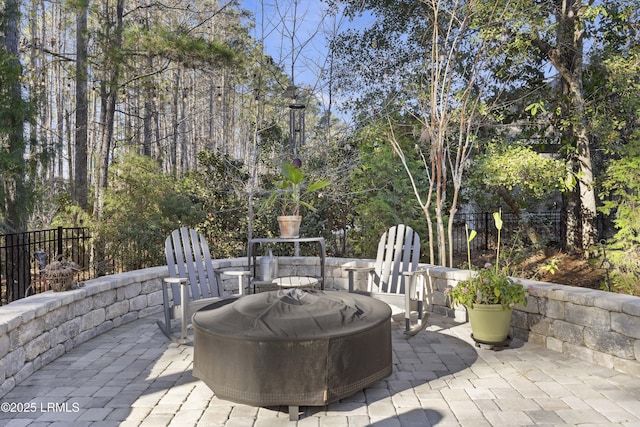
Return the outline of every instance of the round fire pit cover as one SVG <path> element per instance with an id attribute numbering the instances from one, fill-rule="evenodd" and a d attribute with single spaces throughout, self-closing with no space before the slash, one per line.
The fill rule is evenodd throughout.
<path id="1" fill-rule="evenodd" d="M 350 395 L 391 374 L 392 368 L 390 321 L 391 311 L 387 304 L 370 297 L 348 293 L 292 289 L 255 294 L 239 298 L 232 302 L 222 301 L 206 307 L 194 314 L 194 375 L 204 381 L 220 398 L 258 406 L 281 405 L 324 405 Z"/>

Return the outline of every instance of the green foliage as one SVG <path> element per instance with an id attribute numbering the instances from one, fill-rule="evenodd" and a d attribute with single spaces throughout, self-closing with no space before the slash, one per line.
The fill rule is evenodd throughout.
<path id="1" fill-rule="evenodd" d="M 622 150 L 622 157 L 611 162 L 607 169 L 600 196 L 603 200 L 600 208 L 601 212 L 612 217 L 616 231 L 612 239 L 608 242 L 610 249 L 608 255 L 614 267 L 611 277 L 613 287 L 633 295 L 640 294 L 640 287 L 637 285 L 640 281 L 640 139 L 636 139 Z"/>
<path id="2" fill-rule="evenodd" d="M 261 130 L 261 158 L 265 163 L 274 166 L 258 176 L 260 187 L 254 197 L 254 206 L 258 208 L 253 224 L 253 236 L 272 237 L 279 236 L 278 215 L 291 215 L 297 211 L 303 218 L 300 230 L 301 236 L 323 236 L 330 242 L 327 249 L 330 253 L 332 249 L 329 229 L 336 229 L 333 219 L 341 213 L 335 200 L 340 196 L 334 196 L 338 191 L 333 184 L 342 178 L 328 165 L 329 159 L 330 144 L 326 147 L 318 145 L 320 141 L 319 137 L 310 130 L 313 119 L 307 115 L 307 142 L 299 153 L 302 163 L 300 168 L 295 168 L 289 159 L 291 155 L 288 140 L 282 138 L 282 129 L 273 122 L 267 122 L 266 127 Z M 306 249 L 313 250 L 312 246 L 304 245 L 300 248 L 304 254 Z M 307 107 L 307 111 L 311 116 L 315 115 L 315 109 Z M 288 255 L 290 247 L 282 246 Z M 323 132 L 323 130 L 314 127 L 314 131 Z M 344 223 L 340 221 L 340 228 Z M 278 248 L 273 248 L 278 252 Z"/>
<path id="3" fill-rule="evenodd" d="M 468 268 L 471 268 L 472 264 L 471 259 L 471 255 L 470 244 L 476 236 L 477 235 L 477 231 L 472 229 L 470 233 L 469 231 L 468 224 L 465 223 L 465 231 L 467 246 L 467 264 Z"/>
<path id="4" fill-rule="evenodd" d="M 596 143 L 594 171 L 599 175 L 607 169 L 609 161 L 624 155 L 625 146 L 640 138 L 640 86 L 640 44 L 636 42 L 628 45 L 626 36 L 622 38 L 620 32 L 626 31 L 629 16 L 623 9 L 615 13 L 611 10 L 604 20 L 609 22 L 604 26 L 605 32 L 602 36 L 605 46 L 595 51 L 585 72 L 585 90 L 590 93 L 589 114 L 594 143 Z M 639 13 L 636 8 L 634 14 Z"/>
<path id="5" fill-rule="evenodd" d="M 32 112 L 29 104 L 22 99 L 22 69 L 18 58 L 13 53 L 7 51 L 7 46 L 0 44 L 0 181 L 0 218 L 2 226 L 10 232 L 23 231 L 26 227 L 28 217 L 33 207 L 33 193 L 32 188 L 29 184 L 28 171 L 28 164 L 25 159 L 26 143 L 23 132 Z M 8 2 L 5 7 L 4 14 L 0 14 L 0 42 L 4 42 L 4 32 L 9 31 L 6 27 L 10 20 L 18 21 L 20 14 L 18 8 L 20 2 Z M 15 48 L 17 52 L 18 47 L 16 42 Z M 18 33 L 12 36 L 18 37 Z"/>
<path id="6" fill-rule="evenodd" d="M 220 61 L 229 62 L 235 58 L 235 52 L 227 44 L 214 40 L 208 40 L 202 37 L 195 36 L 184 28 L 173 28 L 157 26 L 151 29 L 144 29 L 140 27 L 129 27 L 125 35 L 125 44 L 134 50 L 143 50 L 145 54 L 164 57 L 180 62 L 189 67 L 197 67 L 202 64 L 217 65 Z"/>
<path id="7" fill-rule="evenodd" d="M 300 206 L 302 206 L 312 211 L 316 210 L 310 203 L 305 200 L 313 193 L 318 191 L 328 186 L 331 182 L 326 179 L 319 179 L 307 182 L 305 174 L 301 168 L 296 168 L 292 163 L 284 162 L 281 166 L 281 174 L 280 179 L 273 182 L 274 188 L 270 196 L 265 202 L 265 206 L 271 206 L 279 203 L 281 211 L 281 215 L 300 215 Z"/>
<path id="8" fill-rule="evenodd" d="M 382 123 L 375 123 L 361 129 L 355 138 L 355 147 L 359 153 L 358 163 L 352 169 L 350 177 L 351 190 L 353 194 L 352 223 L 356 225 L 349 233 L 349 241 L 354 250 L 354 255 L 366 258 L 374 258 L 377 252 L 377 244 L 381 235 L 391 226 L 401 223 L 409 225 L 424 239 L 427 235 L 427 228 L 423 213 L 414 199 L 410 181 L 400 162 L 389 143 L 384 141 Z M 399 138 L 405 152 L 412 153 L 416 139 L 405 130 L 398 130 Z M 420 189 L 427 188 L 426 178 L 420 172 L 423 166 L 419 161 L 408 159 L 410 169 L 416 172 L 415 176 L 420 177 L 417 184 Z"/>
<path id="9" fill-rule="evenodd" d="M 0 49 L 0 138 L 6 138 L 6 135 L 14 131 L 15 125 L 24 123 L 28 117 L 28 104 L 20 98 L 16 99 L 14 91 L 15 85 L 20 83 L 21 76 L 21 71 L 20 64 L 10 55 L 4 49 Z M 2 166 L 6 166 L 0 170 L 6 170 L 5 167 L 12 165 L 9 163 Z"/>
<path id="10" fill-rule="evenodd" d="M 609 274 L 609 283 L 604 283 L 600 289 L 634 296 L 640 296 L 640 266 L 637 261 L 640 257 L 640 251 L 637 250 L 633 252 L 629 251 L 622 251 L 612 256 L 613 269 Z"/>
<path id="11" fill-rule="evenodd" d="M 327 252 L 337 257 L 344 257 L 351 256 L 353 252 L 348 237 L 352 229 L 354 217 L 352 183 L 349 172 L 357 162 L 358 153 L 353 144 L 351 138 L 345 135 L 336 128 L 334 135 L 335 144 L 329 144 L 328 148 L 322 154 L 326 156 L 321 168 L 323 172 L 331 181 L 331 185 L 322 191 L 322 197 L 312 203 L 316 207 L 316 211 L 308 214 L 307 219 L 311 214 L 314 221 L 303 221 L 302 227 L 305 235 L 324 236 L 327 242 Z M 313 230 L 308 235 L 306 227 L 313 226 Z"/>
<path id="12" fill-rule="evenodd" d="M 282 141 L 285 139 L 282 128 L 277 122 L 275 118 L 272 118 L 270 122 L 260 130 L 260 137 L 258 141 L 260 155 L 261 154 L 265 156 L 273 155 L 275 149 L 282 145 Z"/>
<path id="13" fill-rule="evenodd" d="M 527 296 L 529 291 L 509 277 L 499 268 L 500 254 L 500 237 L 503 223 L 502 221 L 501 212 L 494 212 L 493 216 L 495 226 L 498 231 L 498 243 L 496 251 L 496 262 L 495 267 L 488 263 L 481 269 L 474 273 L 470 279 L 459 282 L 455 287 L 446 289 L 446 296 L 453 305 L 464 305 L 471 308 L 475 304 L 501 304 L 505 306 L 513 307 L 517 305 L 527 306 Z M 469 235 L 467 230 L 467 241 L 468 253 L 470 253 L 469 245 L 475 234 Z M 471 266 L 469 256 L 469 268 Z"/>
<path id="14" fill-rule="evenodd" d="M 110 177 L 110 186 L 105 195 L 105 203 L 103 221 L 97 228 L 99 238 L 105 243 L 107 259 L 123 259 L 126 271 L 149 266 L 164 264 L 164 240 L 171 231 L 181 225 L 194 226 L 202 219 L 202 211 L 193 204 L 188 196 L 178 191 L 176 184 L 172 178 L 164 174 L 156 162 L 150 158 L 128 153 L 115 159 Z"/>
<path id="15" fill-rule="evenodd" d="M 607 6 L 607 13 L 602 16 L 600 30 L 598 34 L 599 48 L 595 50 L 585 74 L 585 86 L 593 95 L 590 111 L 593 135 L 600 146 L 597 171 L 601 171 L 598 190 L 601 201 L 599 211 L 611 219 L 615 228 L 615 233 L 607 242 L 607 256 L 611 262 L 610 283 L 612 290 L 633 295 L 640 295 L 640 195 L 640 79 L 640 46 L 637 33 L 628 23 L 637 21 L 638 2 L 625 3 L 614 2 Z"/>
<path id="16" fill-rule="evenodd" d="M 536 102 L 529 105 L 525 108 L 525 111 L 529 112 L 532 116 L 536 116 L 538 113 L 538 111 L 545 113 L 546 111 L 544 103 L 544 101 L 538 101 L 540 102 Z"/>
<path id="17" fill-rule="evenodd" d="M 356 207 L 357 220 L 358 228 L 351 231 L 348 237 L 354 249 L 354 255 L 359 257 L 368 258 L 375 258 L 377 251 L 377 247 L 380 237 L 391 225 L 403 222 L 399 218 L 400 213 L 395 208 L 388 200 L 385 200 L 385 195 L 380 194 L 375 197 L 370 198 Z"/>
<path id="18" fill-rule="evenodd" d="M 57 196 L 54 202 L 58 205 L 58 210 L 51 223 L 51 226 L 56 227 L 88 227 L 95 230 L 95 225 L 92 217 L 89 212 L 87 212 L 81 208 L 71 200 L 71 196 L 67 191 Z"/>
<path id="19" fill-rule="evenodd" d="M 566 187 L 564 180 L 566 173 L 564 162 L 540 155 L 530 148 L 523 146 L 492 143 L 487 145 L 485 151 L 474 159 L 470 177 L 470 184 L 472 191 L 471 199 L 491 203 L 501 199 L 507 204 L 512 212 L 519 215 L 522 210 L 527 210 L 541 202 L 550 199 L 554 192 L 563 191 Z"/>
<path id="20" fill-rule="evenodd" d="M 124 62 L 117 82 L 118 100 L 113 147 L 121 148 L 142 138 L 143 130 L 158 136 L 158 154 L 174 148 L 172 136 L 180 132 L 179 140 L 205 144 L 228 147 L 230 152 L 244 151 L 248 124 L 253 122 L 253 101 L 264 102 L 264 117 L 260 119 L 260 162 L 279 156 L 287 120 L 282 120 L 282 105 L 268 97 L 286 87 L 287 77 L 275 61 L 263 59 L 259 42 L 249 37 L 251 22 L 243 26 L 233 3 L 222 10 L 228 17 L 207 8 L 174 9 L 158 3 L 125 11 L 122 46 L 110 46 L 104 38 L 116 29 L 108 11 L 95 2 L 90 19 L 90 75 L 97 76 L 94 95 L 98 95 L 99 82 L 109 83 L 110 60 Z M 458 4 L 473 12 L 453 65 L 456 74 L 447 108 L 460 109 L 464 88 L 485 93 L 479 108 L 483 123 L 470 124 L 479 127 L 478 141 L 499 137 L 497 129 L 518 129 L 518 139 L 526 141 L 531 134 L 563 134 L 575 120 L 567 103 L 548 81 L 548 59 L 531 40 L 556 46 L 555 2 L 493 2 L 441 2 L 440 25 Z M 433 51 L 428 33 L 435 23 L 428 2 L 375 0 L 333 2 L 347 5 L 347 14 L 371 14 L 371 28 L 352 28 L 334 39 L 333 88 L 340 86 L 347 104 L 358 106 L 353 117 L 371 119 L 383 111 L 405 115 L 406 129 L 395 129 L 407 157 L 419 141 L 410 117 L 420 115 L 425 102 L 437 99 L 430 97 L 429 52 L 445 52 L 449 41 L 461 34 L 456 26 Z M 637 31 L 638 1 L 613 1 L 586 9 L 585 40 L 593 55 L 585 60 L 585 98 L 590 109 L 582 117 L 590 120 L 591 141 L 598 144 L 591 154 L 600 157 L 593 170 L 599 180 L 606 169 L 612 175 L 598 181 L 604 201 L 603 209 L 615 215 L 619 232 L 616 242 L 629 259 L 638 259 L 631 250 L 637 247 L 633 195 L 635 173 L 624 176 L 625 167 L 632 171 L 634 165 L 616 161 L 638 156 L 624 147 L 638 139 L 640 100 Z M 170 228 L 189 221 L 206 234 L 217 256 L 234 256 L 246 248 L 247 210 L 245 165 L 217 152 L 200 155 L 198 170 L 180 182 L 154 175 L 151 182 L 165 192 L 157 195 L 142 178 L 130 185 L 133 197 L 114 187 L 109 204 L 108 230 L 115 233 L 118 222 L 131 223 L 141 214 L 140 229 L 159 222 Z M 408 223 L 426 240 L 424 214 L 416 205 L 407 176 L 386 141 L 383 127 L 363 120 L 350 143 L 354 156 L 349 162 L 328 164 L 332 192 L 336 188 L 334 175 L 349 176 L 348 185 L 340 186 L 340 219 L 329 226 L 335 230 L 351 224 L 350 241 L 359 256 L 372 257 L 380 234 L 394 223 Z M 22 164 L 27 150 L 33 169 L 63 180 L 50 165 L 63 163 L 61 158 L 51 158 L 48 164 L 38 151 L 48 150 L 58 156 L 57 139 L 73 130 L 73 116 L 50 129 L 42 116 L 28 134 L 42 139 L 42 146 L 11 137 L 10 130 L 26 128 L 28 106 L 6 95 L 15 81 L 25 85 L 42 77 L 42 91 L 52 103 L 46 111 L 65 111 L 75 87 L 71 71 L 57 79 L 52 73 L 75 69 L 71 65 L 25 68 L 27 75 L 21 77 L 19 68 L 0 49 L 0 176 L 8 188 L 16 175 L 27 184 L 23 190 L 37 187 Z M 563 177 L 565 168 L 533 158 L 532 151 L 523 152 L 502 147 L 506 153 L 483 154 L 474 166 L 472 200 L 484 200 L 484 206 L 496 206 L 498 198 L 510 201 L 514 209 L 523 210 L 566 185 L 551 177 L 551 170 Z M 338 209 L 316 193 L 308 200 L 318 210 L 306 213 L 308 234 L 318 235 Z M 38 64 L 64 64 L 66 39 L 58 38 L 54 46 L 47 43 Z M 504 241 L 503 264 L 510 261 L 510 254 L 529 246 L 524 228 L 520 240 Z M 62 202 L 63 210 L 71 223 L 88 224 L 88 214 Z M 419 190 L 427 189 L 427 178 L 419 158 L 415 155 L 408 167 L 417 172 Z M 272 223 L 262 215 L 252 224 L 255 235 L 271 233 Z M 73 14 L 52 4 L 52 13 L 61 13 L 60 25 L 73 24 Z M 105 109 L 96 108 L 89 135 L 95 139 L 103 123 L 97 115 Z M 486 65 L 481 79 L 468 86 L 475 62 Z M 46 13 L 22 30 L 47 27 Z M 222 142 L 203 137 L 207 131 L 229 136 Z M 224 84 L 224 98 L 218 106 L 214 86 Z M 122 171 L 117 170 L 110 181 L 122 186 Z M 172 155 L 165 156 L 164 171 L 171 168 Z M 318 156 L 326 155 L 333 148 L 322 146 Z M 26 49 L 20 58 L 25 65 L 30 59 Z M 63 81 L 68 83 L 68 93 L 56 84 Z M 453 112 L 451 127 L 462 119 Z M 489 14 L 498 19 L 499 25 L 490 25 Z M 151 120 L 150 129 L 143 129 L 142 120 Z M 488 56 L 478 46 L 487 42 Z M 83 0 L 70 0 L 69 4 L 87 3 Z M 74 35 L 61 26 L 61 34 Z M 25 3 L 27 11 L 37 7 Z M 343 92 L 359 93 L 351 98 Z M 184 109 L 176 105 L 184 98 Z M 495 105 L 505 106 L 496 113 Z M 214 35 L 225 38 L 221 44 Z"/>
<path id="21" fill-rule="evenodd" d="M 530 52 L 532 35 L 549 29 L 548 17 L 539 10 L 544 7 L 527 1 L 505 2 L 500 0 L 463 2 L 451 1 L 430 2 L 409 0 L 367 0 L 356 2 L 348 0 L 324 0 L 351 18 L 367 12 L 368 26 L 355 25 L 333 38 L 331 47 L 335 58 L 333 65 L 341 90 L 357 94 L 344 102 L 363 116 L 370 116 L 372 111 L 395 111 L 406 108 L 414 113 L 434 102 L 439 104 L 440 114 L 446 114 L 446 108 L 457 108 L 470 93 L 482 96 L 481 109 L 494 110 L 499 103 L 497 99 L 505 96 L 522 101 L 524 94 L 545 86 L 543 60 Z M 434 99 L 431 91 L 440 85 L 449 86 L 442 98 Z M 430 32 L 434 26 L 443 29 L 434 38 Z M 505 113 L 514 116 L 510 107 Z"/>
<path id="22" fill-rule="evenodd" d="M 603 201 L 600 210 L 607 215 L 613 215 L 613 221 L 617 231 L 614 237 L 623 247 L 628 248 L 640 245 L 640 144 L 637 140 L 633 146 L 627 146 L 625 150 L 626 155 L 619 159 L 611 162 L 607 170 L 602 186 L 601 197 Z"/>
<path id="23" fill-rule="evenodd" d="M 500 272 L 496 272 L 489 264 L 486 268 L 481 269 L 470 279 L 460 282 L 454 287 L 447 290 L 446 294 L 452 305 L 463 305 L 470 307 L 474 304 L 501 304 L 505 306 L 513 307 L 517 305 L 523 306 L 527 306 L 527 300 L 528 290 L 514 280 Z"/>
<path id="24" fill-rule="evenodd" d="M 553 256 L 550 260 L 546 261 L 542 267 L 541 266 L 541 270 L 549 273 L 553 275 L 554 274 L 558 271 L 560 270 L 559 262 L 558 258 L 554 257 Z"/>
<path id="25" fill-rule="evenodd" d="M 207 239 L 213 257 L 219 258 L 236 257 L 245 250 L 246 246 L 248 221 L 248 202 L 245 189 L 249 177 L 243 162 L 234 159 L 228 154 L 210 150 L 203 150 L 198 155 L 198 170 L 190 174 L 180 185 L 180 191 L 184 194 L 188 194 L 191 201 L 205 215 L 198 224 L 198 228 Z M 254 231 L 259 230 L 263 227 L 257 219 L 254 223 Z"/>
<path id="26" fill-rule="evenodd" d="M 530 259 L 543 250 L 548 248 L 552 243 L 561 237 L 553 233 L 552 224 L 544 219 L 536 215 L 524 211 L 516 226 L 510 230 L 509 239 L 503 239 L 501 248 L 500 265 L 503 272 L 510 276 L 535 279 L 528 267 Z"/>

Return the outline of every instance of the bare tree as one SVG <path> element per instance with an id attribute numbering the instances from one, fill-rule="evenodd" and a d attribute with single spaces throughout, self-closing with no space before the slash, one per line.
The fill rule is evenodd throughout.
<path id="1" fill-rule="evenodd" d="M 493 52 L 500 52 L 500 46 L 496 46 L 496 39 L 482 36 L 478 27 L 481 16 L 483 28 L 491 28 L 503 20 L 507 10 L 497 7 L 503 2 L 461 1 L 444 2 L 432 0 L 423 0 L 423 4 L 428 15 L 429 28 L 424 37 L 423 56 L 424 78 L 421 82 L 420 115 L 414 115 L 422 127 L 420 139 L 428 151 L 427 155 L 417 146 L 429 184 L 423 199 L 414 184 L 414 193 L 424 213 L 428 224 L 431 262 L 434 262 L 431 215 L 430 209 L 432 200 L 436 223 L 437 261 L 442 265 L 453 266 L 453 225 L 466 168 L 477 140 L 481 120 L 492 108 L 487 102 L 491 80 L 488 70 L 495 59 Z M 405 155 L 392 134 L 391 143 L 402 160 Z M 449 179 L 453 185 L 451 199 L 447 195 Z M 499 97 L 494 91 L 492 101 L 495 105 Z M 415 182 L 404 161 L 406 171 Z M 445 225 L 445 214 L 448 218 Z"/>
<path id="2" fill-rule="evenodd" d="M 341 80 L 357 95 L 351 105 L 377 122 L 382 117 L 388 126 L 386 137 L 409 175 L 415 197 L 427 221 L 431 262 L 446 265 L 453 264 L 453 224 L 471 155 L 479 139 L 481 126 L 495 122 L 493 116 L 506 88 L 511 84 L 520 68 L 508 69 L 506 58 L 510 39 L 504 36 L 504 28 L 507 22 L 522 22 L 512 17 L 528 4 L 517 0 L 468 1 L 458 0 L 433 0 L 385 2 L 380 0 L 344 1 L 326 1 L 344 4 L 349 14 L 356 15 L 363 9 L 370 10 L 377 19 L 363 31 L 349 30 L 332 44 L 343 59 Z M 407 146 L 400 143 L 399 128 L 416 127 L 401 137 L 415 140 L 416 155 L 407 152 Z M 417 158 L 422 164 L 422 172 L 411 171 L 408 158 Z M 521 60 L 516 52 L 508 58 L 513 64 Z M 420 188 L 417 182 L 426 182 L 425 188 Z M 345 76 L 348 68 L 354 76 Z"/>
<path id="3" fill-rule="evenodd" d="M 76 3 L 76 71 L 75 75 L 76 91 L 75 95 L 76 101 L 75 132 L 75 161 L 73 187 L 73 197 L 75 202 L 85 211 L 88 207 L 88 103 L 87 90 L 88 68 L 87 26 L 88 0 L 81 0 Z"/>
<path id="4" fill-rule="evenodd" d="M 116 0 L 114 5 L 109 1 L 104 2 L 102 15 L 105 22 L 105 33 L 102 39 L 103 65 L 103 78 L 100 83 L 101 115 L 100 120 L 101 126 L 95 162 L 98 166 L 94 188 L 95 193 L 94 214 L 98 220 L 102 217 L 104 202 L 104 196 L 108 183 L 108 174 L 114 128 L 114 121 L 120 85 L 121 69 L 121 53 L 124 7 L 124 0 Z"/>

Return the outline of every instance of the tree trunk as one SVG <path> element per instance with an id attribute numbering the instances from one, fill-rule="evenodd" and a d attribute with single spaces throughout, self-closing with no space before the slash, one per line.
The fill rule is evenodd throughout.
<path id="1" fill-rule="evenodd" d="M 6 164 L 12 164 L 12 169 L 1 171 L 4 184 L 3 192 L 4 197 L 3 209 L 5 213 L 5 224 L 9 232 L 20 232 L 26 229 L 28 214 L 28 203 L 27 188 L 25 184 L 26 174 L 26 164 L 24 156 L 26 146 L 23 131 L 24 124 L 27 119 L 26 112 L 26 107 L 21 95 L 21 81 L 22 71 L 19 59 L 19 32 L 18 25 L 20 17 L 19 8 L 21 3 L 17 0 L 7 0 L 5 4 L 2 18 L 4 26 L 4 47 L 11 70 L 0 78 L 4 87 L 0 88 L 7 100 L 5 104 L 8 111 L 3 112 L 3 121 L 0 125 L 0 146 L 4 149 L 7 160 Z"/>
<path id="2" fill-rule="evenodd" d="M 565 249 L 570 253 L 574 253 L 579 251 L 580 244 L 579 231 L 580 227 L 578 221 L 579 214 L 577 210 L 578 202 L 578 195 L 576 191 L 567 191 L 563 196 L 563 202 L 562 221 L 564 225 L 563 234 Z M 576 175 L 573 169 L 573 162 L 569 162 L 567 173 L 572 176 Z"/>
<path id="3" fill-rule="evenodd" d="M 179 146 L 180 141 L 179 134 L 180 130 L 179 105 L 179 91 L 181 78 L 180 75 L 180 69 L 175 71 L 174 78 L 174 83 L 172 103 L 172 130 L 171 145 L 169 153 L 170 153 L 170 163 L 172 167 L 171 171 L 175 176 L 179 176 L 181 169 L 181 160 Z"/>
<path id="4" fill-rule="evenodd" d="M 596 199 L 594 187 L 592 163 L 586 115 L 586 104 L 584 96 L 582 73 L 583 59 L 583 31 L 581 23 L 586 6 L 590 5 L 593 1 L 584 2 L 580 0 L 556 0 L 556 17 L 558 24 L 557 41 L 556 48 L 549 51 L 549 57 L 553 65 L 560 72 L 562 93 L 569 98 L 573 125 L 571 135 L 575 145 L 576 177 L 578 182 L 577 189 L 577 206 L 575 210 L 569 204 L 567 212 L 568 217 L 575 214 L 577 219 L 568 218 L 567 225 L 575 225 L 577 229 L 567 231 L 567 238 L 577 237 L 578 242 L 577 247 L 588 258 L 590 248 L 595 244 L 597 238 L 596 217 Z M 569 249 L 573 246 L 571 241 L 567 241 Z"/>
<path id="5" fill-rule="evenodd" d="M 444 210 L 444 206 L 446 199 L 446 180 L 447 176 L 446 171 L 446 167 L 443 153 L 438 153 L 436 156 L 436 199 L 436 219 L 438 251 L 438 263 L 442 266 L 447 266 L 446 236 L 443 216 Z"/>
<path id="6" fill-rule="evenodd" d="M 73 186 L 73 198 L 80 208 L 86 210 L 88 206 L 88 153 L 87 149 L 88 143 L 88 135 L 87 131 L 88 121 L 87 76 L 87 16 L 88 0 L 77 1 L 76 20 L 76 115 L 75 140 L 75 166 L 73 170 L 74 175 Z"/>
<path id="7" fill-rule="evenodd" d="M 24 297 L 24 292 L 30 281 L 29 252 L 23 252 L 25 235 L 19 232 L 26 231 L 28 214 L 28 189 L 25 183 L 27 167 L 24 157 L 25 152 L 24 125 L 27 120 L 26 108 L 21 95 L 21 82 L 22 71 L 19 59 L 19 35 L 18 24 L 20 20 L 19 6 L 20 2 L 16 0 L 7 0 L 0 14 L 0 26 L 4 31 L 4 39 L 0 31 L 0 40 L 4 45 L 0 55 L 8 55 L 5 71 L 0 78 L 0 97 L 5 100 L 0 106 L 4 110 L 0 115 L 2 119 L 0 123 L 0 154 L 5 160 L 5 165 L 12 165 L 11 170 L 0 170 L 3 184 L 0 193 L 3 197 L 1 211 L 5 214 L 4 223 L 6 230 L 17 234 L 7 235 L 7 246 L 5 271 L 7 299 L 9 301 Z"/>
<path id="8" fill-rule="evenodd" d="M 577 143 L 578 161 L 580 173 L 579 184 L 579 194 L 581 205 L 581 235 L 582 251 L 585 257 L 589 257 L 592 250 L 598 251 L 594 247 L 597 241 L 597 216 L 596 197 L 594 187 L 593 173 L 589 139 L 585 125 L 581 124 L 576 130 L 577 134 Z"/>
<path id="9" fill-rule="evenodd" d="M 153 100 L 154 100 L 154 90 L 150 86 L 143 86 L 142 95 L 144 99 L 143 120 L 143 135 L 142 152 L 144 156 L 152 157 L 153 155 L 152 149 L 153 129 L 153 118 L 155 107 Z M 153 67 L 153 57 L 147 57 L 147 67 L 152 70 Z"/>
<path id="10" fill-rule="evenodd" d="M 108 174 L 110 159 L 111 144 L 113 136 L 115 112 L 117 100 L 120 74 L 119 51 L 122 39 L 122 26 L 124 6 L 124 0 L 117 0 L 114 32 L 106 41 L 104 48 L 104 62 L 106 69 L 105 74 L 106 78 L 101 84 L 100 92 L 101 98 L 101 121 L 102 125 L 96 162 L 98 166 L 97 177 L 95 187 L 95 193 L 94 214 L 99 221 L 102 216 L 104 201 L 104 193 L 108 185 Z M 107 3 L 105 7 L 105 17 L 110 20 L 110 11 Z"/>
<path id="11" fill-rule="evenodd" d="M 111 146 L 114 130 L 114 121 L 118 92 L 120 73 L 119 50 L 121 46 L 123 13 L 124 9 L 124 0 L 117 0 L 114 33 L 107 37 L 104 48 L 105 79 L 101 84 L 100 90 L 101 102 L 101 122 L 102 126 L 99 139 L 99 146 L 95 162 L 98 168 L 96 175 L 95 186 L 94 216 L 99 222 L 103 216 L 104 198 L 108 183 L 108 175 L 110 160 Z M 104 238 L 98 233 L 94 242 L 96 274 L 100 276 L 106 274 Z M 107 3 L 105 7 L 105 18 L 110 21 L 110 11 Z"/>

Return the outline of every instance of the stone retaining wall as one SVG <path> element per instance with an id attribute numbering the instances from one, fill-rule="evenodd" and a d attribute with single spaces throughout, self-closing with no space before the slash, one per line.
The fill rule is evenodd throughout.
<path id="1" fill-rule="evenodd" d="M 640 377 L 640 297 L 619 294 L 603 291 L 542 282 L 518 279 L 522 285 L 532 289 L 527 306 L 514 309 L 511 333 L 513 337 L 539 344 L 549 349 L 585 360 L 596 365 L 602 366 Z M 469 271 L 425 265 L 421 267 L 427 270 L 428 310 L 440 315 L 454 318 L 461 322 L 467 321 L 466 310 L 462 307 L 451 308 L 447 302 L 444 290 L 469 277 Z M 373 260 L 348 260 L 335 258 L 327 260 L 328 287 L 347 289 L 347 273 L 342 269 L 346 265 L 373 265 Z M 357 289 L 366 289 L 366 275 L 358 277 Z"/>
<path id="2" fill-rule="evenodd" d="M 585 360 L 596 365 L 602 366 L 640 377 L 640 297 L 619 294 L 603 291 L 536 281 L 516 279 L 523 285 L 531 289 L 527 306 L 515 308 L 512 320 L 512 337 L 539 344 L 549 349 Z M 459 321 L 467 321 L 466 311 L 458 306 L 455 311 L 448 307 L 444 292 L 447 287 L 453 287 L 459 282 L 468 278 L 469 271 L 439 267 L 424 266 L 428 271 L 429 307 L 434 312 L 454 318 Z"/>
<path id="3" fill-rule="evenodd" d="M 640 298 L 632 296 L 591 289 L 573 287 L 549 283 L 521 280 L 522 285 L 534 288 L 532 294 L 528 299 L 528 306 L 515 310 L 512 322 L 514 336 L 542 345 L 549 349 L 583 359 L 594 364 L 631 374 L 640 377 Z"/>
<path id="4" fill-rule="evenodd" d="M 29 297 L 0 307 L 0 398 L 32 373 L 84 342 L 108 330 L 140 318 L 162 311 L 162 293 L 161 288 L 162 278 L 168 275 L 166 266 L 146 269 L 103 277 L 86 282 L 80 289 L 56 293 L 51 291 Z"/>
<path id="5" fill-rule="evenodd" d="M 0 307 L 0 398 L 32 373 L 82 343 L 108 330 L 136 319 L 162 312 L 162 278 L 168 274 L 165 266 L 146 269 L 88 280 L 81 289 L 58 293 L 49 292 L 37 295 Z M 594 364 L 611 368 L 640 377 L 640 298 L 601 291 L 540 282 L 522 280 L 522 285 L 533 287 L 527 306 L 514 311 L 512 336 L 534 342 L 554 351 L 578 357 Z M 454 318 L 462 322 L 466 321 L 466 312 L 462 308 L 452 309 L 448 305 L 443 291 L 468 277 L 468 271 L 423 265 L 427 272 L 427 309 L 434 313 Z M 325 288 L 345 291 L 348 287 L 348 274 L 345 267 L 373 265 L 373 260 L 327 258 L 325 265 Z M 280 274 L 317 275 L 319 270 L 319 259 L 310 257 L 280 257 Z M 245 258 L 214 260 L 214 269 L 246 269 L 247 262 Z M 224 293 L 237 292 L 237 277 L 223 276 Z M 366 286 L 366 272 L 355 275 L 357 289 L 364 290 Z"/>

